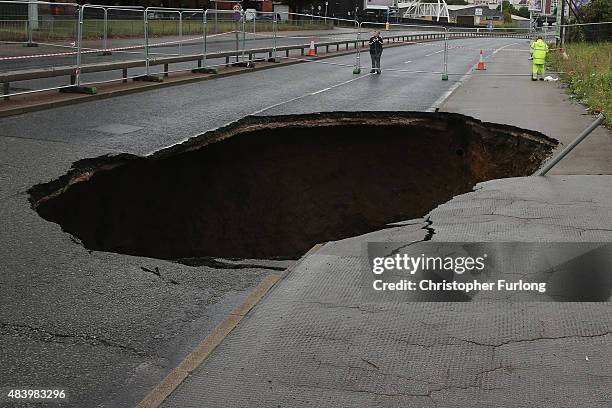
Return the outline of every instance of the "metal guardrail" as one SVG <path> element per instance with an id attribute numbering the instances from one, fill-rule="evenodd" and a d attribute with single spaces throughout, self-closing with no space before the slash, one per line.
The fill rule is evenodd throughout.
<path id="1" fill-rule="evenodd" d="M 285 52 L 285 56 L 289 57 L 290 50 L 300 50 L 303 56 L 311 44 L 301 44 L 295 45 L 270 47 L 186 55 L 125 61 L 90 64 L 82 64 L 78 69 L 79 74 L 122 70 L 122 81 L 127 83 L 128 75 L 127 69 L 164 65 L 163 75 L 167 76 L 169 64 L 196 62 L 195 72 L 205 67 L 206 60 L 226 58 L 225 65 L 231 66 L 230 58 L 240 56 L 244 54 L 249 56 L 247 62 L 254 63 L 257 55 L 266 54 L 269 59 L 273 58 L 277 52 Z M 3 84 L 3 94 L 5 99 L 9 98 L 9 86 L 11 82 L 65 76 L 71 76 L 70 85 L 77 85 L 77 67 L 72 65 L 57 67 L 30 69 L 0 73 L 0 80 Z M 384 37 L 387 44 L 402 42 L 445 40 L 445 33 L 428 33 L 426 34 L 406 34 Z M 344 45 L 345 51 L 351 48 L 358 50 L 357 44 L 364 48 L 368 40 L 360 39 L 358 40 L 344 40 L 315 43 L 315 51 L 324 47 L 329 54 L 331 47 L 335 46 L 338 53 Z M 528 38 L 523 34 L 515 34 L 469 33 L 448 33 L 448 39 L 471 37 L 493 37 L 516 38 Z"/>
<path id="2" fill-rule="evenodd" d="M 315 16 L 306 14 L 263 12 L 249 14 L 241 10 L 236 11 L 148 7 L 111 6 L 33 1 L 26 3 L 14 0 L 0 0 L 0 5 L 18 4 L 22 7 L 59 7 L 62 13 L 73 17 L 67 21 L 76 23 L 62 39 L 51 40 L 51 35 L 44 37 L 49 27 L 38 27 L 38 17 L 27 21 L 27 34 L 5 43 L 14 48 L 20 44 L 25 47 L 41 47 L 38 54 L 25 53 L 3 57 L 0 60 L 37 61 L 23 66 L 16 62 L 12 71 L 0 73 L 4 99 L 16 96 L 54 90 L 65 92 L 96 93 L 95 84 L 115 81 L 140 80 L 160 81 L 170 73 L 184 71 L 215 73 L 217 66 L 230 66 L 230 58 L 235 57 L 235 64 L 250 67 L 260 54 L 266 54 L 270 61 L 277 61 L 277 52 L 284 52 L 286 58 L 290 58 L 290 51 L 299 50 L 302 57 L 311 44 L 298 43 L 305 37 L 278 36 L 277 24 L 295 19 L 301 23 L 308 22 L 314 27 L 323 26 L 343 27 L 346 31 L 336 33 L 340 38 L 329 41 L 325 39 L 314 40 L 318 33 L 307 33 L 316 50 L 323 48 L 328 52 L 335 46 L 337 50 L 354 48 L 356 57 L 353 73 L 360 73 L 360 54 L 367 41 L 361 37 L 366 27 L 375 27 L 377 23 L 359 22 L 355 20 Z M 452 32 L 448 28 L 423 25 L 399 24 L 384 24 L 387 44 L 400 42 L 444 40 L 444 72 L 442 79 L 447 79 L 447 65 L 448 43 L 449 39 L 472 37 L 526 37 L 513 31 L 484 32 L 478 29 Z M 131 34 L 121 40 L 124 45 L 117 47 L 109 47 L 109 13 L 116 16 L 114 30 L 123 30 L 122 21 L 140 21 L 143 37 L 134 36 L 134 26 Z M 150 25 L 154 21 L 162 21 L 168 18 L 177 29 L 178 39 L 155 44 L 149 44 L 149 35 L 154 32 Z M 65 76 L 71 78 L 64 86 L 55 82 L 52 87 L 21 90 L 11 93 L 11 83 Z M 257 40 L 257 34 L 273 41 L 270 47 L 246 49 L 246 23 L 249 18 L 253 19 L 253 40 Z M 209 37 L 231 35 L 235 49 L 223 49 L 208 53 Z M 85 82 L 82 75 L 119 70 L 123 73 L 119 76 L 113 74 L 111 79 Z M 86 55 L 110 56 L 116 53 L 131 56 L 126 59 L 102 62 L 87 61 Z M 254 32 L 257 18 L 265 24 L 272 24 L 271 36 Z M 230 17 L 232 29 L 219 33 L 217 23 L 218 17 Z M 184 39 L 183 24 L 189 20 L 189 32 L 193 37 L 195 21 L 196 34 L 200 37 Z M 183 42 L 190 43 L 190 47 L 200 44 L 201 52 L 192 48 L 187 55 L 183 54 Z M 294 44 L 278 46 L 277 38 L 286 38 L 300 41 Z M 155 47 L 178 46 L 178 54 L 173 50 L 168 53 Z M 128 77 L 128 69 L 144 68 L 144 74 L 138 73 Z M 225 58 L 225 64 L 209 65 L 208 60 Z M 168 67 L 179 62 L 185 65 L 172 71 Z M 101 46 L 91 45 L 86 47 L 84 41 L 92 42 L 101 41 Z M 209 34 L 208 26 L 214 23 L 215 34 Z M 159 69 L 153 71 L 149 67 L 164 65 L 162 73 Z M 63 62 L 54 63 L 50 57 L 61 57 Z M 45 16 L 44 21 L 55 21 L 54 17 Z M 188 62 L 197 62 L 197 67 L 189 67 Z M 53 52 L 54 48 L 68 49 L 67 51 Z M 100 32 L 99 21 L 103 22 Z M 226 41 L 216 41 L 217 45 Z M 65 60 L 75 58 L 74 62 Z"/>
<path id="3" fill-rule="evenodd" d="M 198 64 L 197 68 L 202 68 L 204 59 L 215 59 L 226 58 L 226 65 L 230 66 L 230 58 L 244 54 L 248 55 L 248 61 L 254 62 L 256 55 L 267 54 L 270 59 L 275 51 L 284 52 L 288 57 L 291 50 L 301 50 L 302 56 L 311 44 L 296 45 L 260 48 L 234 51 L 215 52 L 204 54 L 198 54 L 158 58 L 146 60 L 132 60 L 117 62 L 90 64 L 84 64 L 80 66 L 80 74 L 119 70 L 123 71 L 123 82 L 127 81 L 127 70 L 131 68 L 146 67 L 147 63 L 151 66 L 165 65 L 164 72 L 168 72 L 167 65 L 194 61 Z M 7 89 L 9 82 L 64 76 L 71 76 L 71 85 L 76 85 L 76 66 L 71 66 L 58 67 L 24 70 L 0 73 L 0 82 L 4 83 L 5 97 L 8 93 Z M 420 34 L 418 35 L 401 35 L 386 38 L 387 42 L 430 40 L 443 38 L 442 34 Z M 321 42 L 315 44 L 316 50 L 324 46 L 328 53 L 330 48 L 336 46 L 336 51 L 340 51 L 343 44 L 347 51 L 351 45 L 356 49 L 357 40 L 342 40 L 340 41 Z M 366 40 L 360 40 L 361 46 L 365 46 Z"/>

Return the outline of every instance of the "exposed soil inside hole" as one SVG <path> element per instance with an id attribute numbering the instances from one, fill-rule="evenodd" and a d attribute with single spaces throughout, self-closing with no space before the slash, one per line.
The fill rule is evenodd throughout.
<path id="1" fill-rule="evenodd" d="M 106 156 L 77 162 L 69 173 L 59 179 L 30 189 L 32 205 L 44 219 L 61 224 L 62 229 L 77 237 L 90 249 L 168 259 L 211 256 L 252 258 L 299 257 L 315 243 L 358 235 L 382 228 L 388 223 L 420 217 L 457 194 L 469 191 L 477 182 L 497 178 L 531 175 L 552 151 L 557 142 L 539 133 L 508 126 L 484 123 L 458 114 L 394 112 L 344 112 L 292 116 L 250 117 L 146 157 L 128 155 Z"/>

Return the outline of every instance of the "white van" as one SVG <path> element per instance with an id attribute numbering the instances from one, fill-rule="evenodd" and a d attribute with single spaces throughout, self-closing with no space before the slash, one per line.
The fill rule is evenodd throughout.
<path id="1" fill-rule="evenodd" d="M 245 10 L 245 20 L 248 21 L 253 21 L 256 17 L 256 10 L 251 8 Z"/>

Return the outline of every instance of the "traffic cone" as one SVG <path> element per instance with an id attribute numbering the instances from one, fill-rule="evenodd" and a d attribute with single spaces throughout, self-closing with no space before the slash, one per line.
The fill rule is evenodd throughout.
<path id="1" fill-rule="evenodd" d="M 477 70 L 486 70 L 483 58 L 483 52 L 484 51 L 480 50 L 480 54 L 479 61 L 477 66 Z"/>
<path id="2" fill-rule="evenodd" d="M 316 54 L 315 47 L 315 43 L 314 38 L 311 38 L 309 52 L 308 56 L 315 56 Z"/>

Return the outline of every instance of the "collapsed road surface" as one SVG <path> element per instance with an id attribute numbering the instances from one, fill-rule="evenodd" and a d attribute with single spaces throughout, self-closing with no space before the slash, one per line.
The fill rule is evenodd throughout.
<path id="1" fill-rule="evenodd" d="M 88 249 L 165 259 L 195 258 L 206 256 L 233 258 L 298 258 L 315 244 L 362 234 L 384 227 L 390 223 L 422 216 L 438 205 L 458 194 L 469 191 L 477 182 L 498 178 L 528 175 L 535 171 L 556 145 L 555 141 L 541 134 L 501 125 L 487 124 L 459 115 L 446 113 L 354 112 L 248 118 L 146 157 L 124 155 L 86 160 L 77 164 L 70 173 L 55 181 L 33 187 L 30 191 L 33 206 L 44 219 L 59 223 L 63 230 L 80 239 Z"/>

